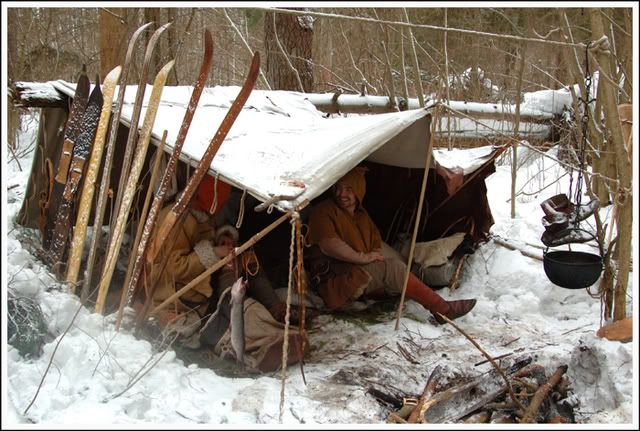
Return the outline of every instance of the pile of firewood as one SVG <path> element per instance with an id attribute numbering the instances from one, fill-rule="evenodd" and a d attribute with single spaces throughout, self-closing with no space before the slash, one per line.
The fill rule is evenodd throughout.
<path id="1" fill-rule="evenodd" d="M 553 370 L 547 370 L 541 365 L 533 363 L 530 356 L 516 361 L 507 369 L 495 368 L 475 378 L 458 378 L 445 383 L 440 366 L 436 367 L 431 374 L 421 396 L 414 398 L 404 397 L 401 408 L 389 414 L 388 423 L 576 423 L 573 410 L 575 403 L 574 399 L 570 394 L 570 380 L 565 376 L 568 366 L 562 365 Z"/>

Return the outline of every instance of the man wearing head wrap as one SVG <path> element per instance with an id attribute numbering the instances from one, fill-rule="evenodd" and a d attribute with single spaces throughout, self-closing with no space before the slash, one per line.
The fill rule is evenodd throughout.
<path id="1" fill-rule="evenodd" d="M 376 296 L 383 292 L 389 296 L 399 295 L 402 291 L 406 269 L 406 264 L 385 251 L 379 230 L 362 205 L 366 189 L 365 173 L 367 168 L 356 167 L 336 182 L 333 188 L 333 198 L 321 202 L 312 210 L 309 220 L 309 243 L 314 246 L 308 253 L 310 264 L 310 275 L 316 284 L 319 294 L 329 309 L 339 309 L 364 296 Z M 475 305 L 476 299 L 450 301 L 446 301 L 410 272 L 405 296 L 419 303 L 433 314 L 437 322 L 441 324 L 445 322 L 437 313 L 453 319 L 466 315 Z"/>

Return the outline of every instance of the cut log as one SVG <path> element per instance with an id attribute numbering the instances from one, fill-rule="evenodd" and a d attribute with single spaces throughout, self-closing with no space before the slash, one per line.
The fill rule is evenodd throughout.
<path id="1" fill-rule="evenodd" d="M 53 85 L 47 82 L 43 83 L 17 81 L 11 91 L 11 97 L 14 105 L 18 107 L 55 107 L 66 108 L 69 103 L 69 97 L 55 89 Z"/>
<path id="2" fill-rule="evenodd" d="M 469 382 L 449 389 L 437 394 L 425 402 L 420 415 L 424 423 L 454 423 L 499 397 L 507 391 L 507 385 L 496 369 L 492 370 L 476 378 Z M 513 374 L 530 363 L 531 358 L 516 363 L 503 373 L 507 375 Z"/>
<path id="3" fill-rule="evenodd" d="M 611 341 L 615 341 L 628 342 L 632 341 L 633 333 L 633 328 L 632 319 L 633 318 L 629 317 L 624 319 L 612 322 L 602 327 L 597 331 L 596 335 L 601 338 L 605 338 Z"/>
<path id="4" fill-rule="evenodd" d="M 523 423 L 535 423 L 535 418 L 542 403 L 549 394 L 553 388 L 561 379 L 568 369 L 568 365 L 561 365 L 551 377 L 548 382 L 540 386 L 534 395 L 528 408 L 520 422 Z"/>
<path id="5" fill-rule="evenodd" d="M 435 392 L 435 388 L 439 379 L 441 376 L 441 366 L 435 366 L 437 367 L 433 370 L 428 379 L 422 394 L 415 408 L 411 413 L 408 418 L 408 423 L 416 423 L 420 419 L 422 410 L 427 402 Z"/>

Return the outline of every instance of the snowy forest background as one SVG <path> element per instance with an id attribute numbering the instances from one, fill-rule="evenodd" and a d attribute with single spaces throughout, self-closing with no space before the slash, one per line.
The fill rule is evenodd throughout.
<path id="1" fill-rule="evenodd" d="M 192 85 L 201 59 L 202 33 L 206 27 L 214 32 L 214 64 L 206 85 L 240 85 L 246 73 L 253 49 L 262 53 L 263 67 L 256 89 L 278 89 L 319 93 L 327 92 L 417 98 L 420 93 L 431 99 L 517 104 L 527 93 L 573 89 L 574 110 L 585 83 L 585 43 L 606 40 L 608 45 L 590 51 L 590 71 L 604 74 L 589 127 L 590 139 L 604 157 L 589 168 L 621 187 L 617 190 L 594 181 L 594 192 L 605 202 L 614 200 L 618 191 L 634 189 L 615 216 L 609 208 L 601 212 L 603 246 L 609 248 L 611 238 L 603 228 L 618 216 L 619 249 L 615 277 L 598 287 L 609 292 L 606 301 L 582 291 L 567 293 L 539 280 L 545 277 L 537 263 L 492 242 L 472 259 L 461 288 L 473 284 L 482 304 L 465 322 L 489 350 L 499 354 L 513 331 L 523 331 L 519 345 L 537 351 L 539 361 L 552 368 L 568 361 L 579 420 L 589 424 L 637 424 L 637 360 L 634 343 L 621 344 L 595 339 L 594 334 L 603 321 L 637 314 L 633 269 L 637 267 L 637 189 L 637 167 L 624 161 L 623 144 L 616 133 L 617 105 L 631 103 L 638 65 L 633 55 L 637 37 L 638 6 L 625 1 L 606 8 L 585 8 L 578 2 L 562 8 L 478 7 L 432 8 L 313 8 L 277 13 L 273 9 L 200 7 L 188 8 L 114 8 L 108 3 L 66 8 L 3 2 L 3 78 L 6 90 L 18 81 L 75 80 L 83 64 L 91 78 L 104 75 L 122 60 L 130 34 L 144 22 L 174 23 L 160 42 L 152 69 L 175 57 L 177 63 L 166 85 Z M 26 360 L 9 348 L 12 393 L 8 411 L 11 424 L 134 424 L 257 424 L 278 422 L 278 375 L 255 379 L 228 379 L 206 370 L 187 368 L 169 353 L 134 393 L 118 397 L 144 362 L 159 355 L 148 345 L 127 335 L 115 338 L 112 349 L 137 360 L 122 369 L 118 353 L 105 353 L 114 330 L 110 318 L 82 312 L 81 322 L 68 336 L 70 343 L 56 361 L 57 377 L 48 382 L 30 415 L 22 414 L 34 393 L 56 342 L 50 339 L 40 360 Z M 377 348 L 393 340 L 392 322 L 381 323 L 365 331 L 351 323 L 326 319 L 320 323 L 345 338 L 331 337 L 320 342 L 307 371 L 311 386 L 305 386 L 293 371 L 283 423 L 383 423 L 389 411 L 370 397 L 353 397 L 352 383 L 363 377 L 356 352 L 377 352 L 376 360 L 363 368 L 397 378 L 407 394 L 419 394 L 437 355 L 402 376 L 393 367 L 399 356 Z M 3 273 L 3 287 L 13 284 L 43 307 L 51 336 L 59 338 L 77 308 L 75 299 L 52 281 L 46 270 L 20 241 L 26 234 L 11 222 L 20 204 L 33 150 L 35 111 L 7 104 L 2 166 L 11 166 L 3 185 L 3 238 L 12 243 L 7 256 L 13 271 Z M 492 233 L 537 243 L 541 227 L 537 200 L 567 190 L 566 182 L 552 180 L 553 169 L 523 143 L 524 152 L 518 156 L 516 215 L 508 202 L 513 162 L 505 155 L 497 172 L 488 182 L 496 225 Z M 443 348 L 443 334 L 448 336 L 450 374 L 469 373 L 469 364 L 482 358 L 451 328 L 426 328 L 420 308 L 407 304 L 417 320 L 405 321 L 404 336 L 420 334 L 418 344 Z M 200 411 L 196 406 L 211 401 L 210 387 L 216 387 L 217 411 Z M 185 395 L 171 408 L 158 401 L 178 391 Z M 453 146 L 488 145 L 491 141 L 453 142 Z M 325 359 L 346 349 L 330 367 Z M 496 318 L 512 324 L 496 328 Z M 107 372 L 98 366 L 107 357 Z M 453 299 L 470 293 L 462 289 Z M 495 264 L 510 262 L 509 269 Z M 535 284 L 540 291 L 525 290 Z M 622 306 L 611 306 L 622 297 Z M 12 174 L 18 181 L 5 181 Z"/>

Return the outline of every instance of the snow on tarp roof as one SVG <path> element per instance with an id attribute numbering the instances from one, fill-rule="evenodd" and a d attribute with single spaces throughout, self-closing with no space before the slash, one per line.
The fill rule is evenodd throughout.
<path id="1" fill-rule="evenodd" d="M 301 92 L 253 90 L 209 168 L 223 180 L 249 193 L 263 202 L 274 196 L 287 196 L 288 200 L 280 200 L 275 206 L 284 211 L 295 207 L 306 199 L 310 201 L 324 192 L 338 179 L 364 159 L 396 166 L 424 168 L 429 125 L 429 111 L 422 109 L 382 114 L 357 115 L 346 117 L 326 118 Z M 200 159 L 240 89 L 236 86 L 227 87 L 218 86 L 204 89 L 182 150 L 181 159 L 193 164 Z M 164 130 L 167 130 L 166 151 L 172 151 L 193 89 L 190 85 L 163 88 L 161 101 L 153 127 L 152 138 L 158 146 Z M 485 147 L 469 157 L 467 150 L 457 150 L 455 154 L 468 154 L 459 158 L 452 153 L 443 157 L 434 152 L 435 159 L 446 167 L 461 167 L 467 172 L 471 172 L 489 158 L 492 151 L 490 147 Z M 127 86 L 120 122 L 130 125 L 137 85 Z M 73 97 L 75 85 L 62 81 L 51 82 L 57 89 Z M 142 125 L 152 86 L 147 85 L 138 127 Z"/>

